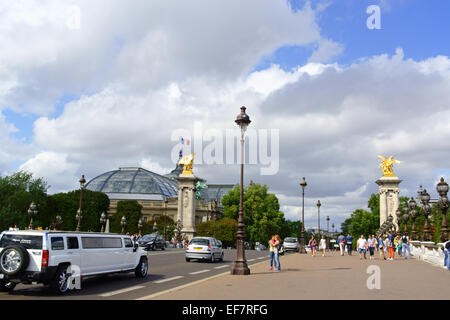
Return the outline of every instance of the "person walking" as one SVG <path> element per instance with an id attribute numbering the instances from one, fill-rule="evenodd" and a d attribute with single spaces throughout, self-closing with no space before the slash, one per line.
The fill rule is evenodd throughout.
<path id="1" fill-rule="evenodd" d="M 320 241 L 319 248 L 319 250 L 323 251 L 322 252 L 322 256 L 325 256 L 326 246 L 326 240 L 324 236 L 323 235 Z"/>
<path id="2" fill-rule="evenodd" d="M 308 244 L 309 248 L 310 246 L 312 256 L 314 257 L 315 255 L 316 240 L 315 240 L 314 236 L 312 236 Z"/>
<path id="3" fill-rule="evenodd" d="M 350 233 L 349 233 L 346 239 L 347 248 L 348 252 L 348 255 L 352 256 L 352 242 L 353 238 Z"/>
<path id="4" fill-rule="evenodd" d="M 367 241 L 368 242 L 367 246 L 368 244 L 369 255 L 369 259 L 372 260 L 374 259 L 374 253 L 376 244 L 376 240 L 374 235 L 369 235 L 369 237 Z"/>
<path id="5" fill-rule="evenodd" d="M 402 238 L 401 240 L 400 236 L 398 236 L 396 237 L 397 241 L 397 247 L 396 245 L 397 252 L 400 258 L 401 256 L 402 258 Z"/>
<path id="6" fill-rule="evenodd" d="M 378 244 L 379 250 L 380 260 L 386 260 L 386 259 L 384 251 L 385 244 L 383 240 L 383 236 L 380 234 L 378 237 Z"/>
<path id="7" fill-rule="evenodd" d="M 394 260 L 394 237 L 388 230 L 388 245 L 387 243 L 389 255 L 388 261 L 389 260 L 391 261 Z"/>
<path id="8" fill-rule="evenodd" d="M 443 246 L 444 252 L 444 266 L 446 266 L 448 271 L 449 269 L 450 271 L 450 241 L 448 241 L 444 243 L 444 248 Z"/>
<path id="9" fill-rule="evenodd" d="M 340 234 L 339 238 L 338 236 L 338 242 L 341 256 L 344 256 L 345 246 L 345 238 L 343 234 Z"/>
<path id="10" fill-rule="evenodd" d="M 360 256 L 360 260 L 362 260 L 362 256 L 364 255 L 364 259 L 368 259 L 366 258 L 367 246 L 367 242 L 364 236 L 365 235 L 360 235 L 362 236 L 358 239 L 357 244 L 358 251 Z"/>
<path id="11" fill-rule="evenodd" d="M 410 259 L 412 257 L 409 244 L 409 238 L 406 234 L 402 236 L 402 243 L 403 253 L 404 259 L 408 259 L 406 253 L 406 251 L 408 251 L 408 255 Z"/>

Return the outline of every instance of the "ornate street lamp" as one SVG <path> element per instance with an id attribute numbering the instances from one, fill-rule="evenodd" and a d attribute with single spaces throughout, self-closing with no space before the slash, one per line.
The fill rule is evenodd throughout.
<path id="1" fill-rule="evenodd" d="M 155 232 L 156 233 L 158 229 L 156 221 L 154 221 L 153 228 L 153 232 Z"/>
<path id="2" fill-rule="evenodd" d="M 327 225 L 327 249 L 329 246 L 329 220 L 330 220 L 329 216 L 326 217 Z"/>
<path id="3" fill-rule="evenodd" d="M 248 268 L 245 256 L 245 252 L 244 243 L 245 237 L 244 226 L 245 228 L 243 213 L 243 192 L 244 184 L 243 180 L 244 174 L 244 158 L 245 148 L 244 150 L 245 134 L 247 128 L 251 121 L 249 117 L 246 113 L 246 108 L 241 106 L 241 113 L 237 117 L 235 121 L 240 128 L 241 132 L 241 161 L 240 184 L 240 203 L 236 237 L 237 241 L 237 257 L 231 270 L 232 275 L 250 275 L 250 269 Z"/>
<path id="4" fill-rule="evenodd" d="M 411 234 L 412 240 L 417 240 L 417 234 L 415 226 L 415 219 L 416 219 L 418 215 L 418 211 L 416 209 L 417 204 L 413 197 L 411 197 L 411 198 L 408 203 L 408 204 L 410 211 L 410 216 L 412 220 L 412 229 Z"/>
<path id="5" fill-rule="evenodd" d="M 320 210 L 321 204 L 319 199 L 316 205 L 318 209 L 318 235 L 319 237 L 320 238 Z M 321 240 L 319 239 L 319 241 Z"/>
<path id="6" fill-rule="evenodd" d="M 432 235 L 430 229 L 428 218 L 431 213 L 431 207 L 429 204 L 430 196 L 427 192 L 425 188 L 422 193 L 421 200 L 422 204 L 421 213 L 424 215 L 425 219 L 424 231 L 423 240 L 426 241 L 432 241 Z"/>
<path id="7" fill-rule="evenodd" d="M 104 226 L 106 222 L 107 218 L 106 220 L 106 216 L 105 212 L 102 212 L 100 219 L 101 227 L 101 231 L 103 234 L 104 230 Z"/>
<path id="8" fill-rule="evenodd" d="M 176 234 L 176 238 L 178 242 L 181 241 L 182 236 L 181 235 L 181 230 L 183 229 L 183 225 L 181 220 L 179 219 L 178 218 L 175 229 Z"/>
<path id="9" fill-rule="evenodd" d="M 33 229 L 33 216 L 37 215 L 38 213 L 37 207 L 35 203 L 33 202 L 32 202 L 28 210 L 28 215 L 30 216 L 30 220 L 29 229 Z"/>
<path id="10" fill-rule="evenodd" d="M 440 196 L 440 201 L 439 199 L 438 205 L 442 213 L 442 220 L 441 231 L 440 240 L 441 242 L 445 242 L 449 240 L 449 232 L 447 222 L 447 217 L 446 217 L 449 206 L 449 201 L 447 195 L 449 188 L 448 184 L 443 180 L 445 179 L 441 177 L 440 181 L 437 185 L 436 189 Z"/>
<path id="11" fill-rule="evenodd" d="M 120 223 L 122 227 L 121 233 L 124 234 L 125 227 L 127 223 L 126 220 L 125 216 L 124 215 L 121 219 Z"/>
<path id="12" fill-rule="evenodd" d="M 304 201 L 305 189 L 307 185 L 305 178 L 306 177 L 303 177 L 301 182 L 300 185 L 302 188 L 302 228 L 301 233 L 300 246 L 299 253 L 301 254 L 305 254 L 307 253 L 305 247 L 305 239 L 304 234 L 305 230 L 304 225 Z"/>
<path id="13" fill-rule="evenodd" d="M 405 203 L 403 206 L 402 210 L 403 212 L 403 216 L 402 216 L 404 223 L 404 235 L 408 235 L 407 226 L 407 222 L 409 219 L 409 212 L 408 203 Z"/>
<path id="14" fill-rule="evenodd" d="M 139 219 L 138 222 L 138 233 L 141 234 L 141 230 L 143 226 L 142 219 Z"/>
<path id="15" fill-rule="evenodd" d="M 86 181 L 84 177 L 84 175 L 83 174 L 80 180 L 79 179 L 80 187 L 80 197 L 79 208 L 77 212 L 76 219 L 77 217 L 77 224 L 76 231 L 78 232 L 80 231 L 80 227 L 82 216 L 82 191 L 84 187 Z"/>

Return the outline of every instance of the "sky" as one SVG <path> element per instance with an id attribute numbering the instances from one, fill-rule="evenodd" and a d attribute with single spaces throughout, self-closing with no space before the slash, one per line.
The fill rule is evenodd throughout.
<path id="1" fill-rule="evenodd" d="M 171 155 L 177 147 L 176 134 L 181 128 L 191 133 L 200 125 L 204 132 L 236 129 L 234 120 L 244 104 L 252 120 L 250 129 L 278 131 L 279 167 L 275 175 L 262 175 L 260 162 L 246 165 L 245 180 L 265 184 L 278 196 L 282 210 L 288 219 L 297 220 L 301 218 L 301 178 L 305 176 L 308 185 L 305 191 L 305 220 L 307 229 L 317 227 L 317 199 L 321 201 L 321 228 L 326 225 L 326 215 L 337 228 L 357 208 L 366 208 L 370 194 L 377 192 L 376 180 L 382 176 L 377 155 L 393 156 L 403 162 L 393 168 L 401 180 L 401 196 L 414 196 L 420 184 L 436 198 L 435 186 L 441 176 L 449 179 L 450 97 L 450 41 L 448 41 L 450 2 L 445 0 L 293 0 L 199 1 L 104 0 L 92 1 L 76 0 L 0 1 L 0 175 L 5 176 L 20 170 L 28 171 L 48 181 L 50 194 L 75 189 L 82 173 L 89 180 L 105 172 L 127 166 L 143 167 L 163 175 L 175 167 Z M 211 183 L 239 183 L 238 164 L 213 164 L 197 161 L 193 173 Z M 380 29 L 369 29 L 367 24 L 374 12 L 366 10 L 372 5 L 380 9 Z"/>

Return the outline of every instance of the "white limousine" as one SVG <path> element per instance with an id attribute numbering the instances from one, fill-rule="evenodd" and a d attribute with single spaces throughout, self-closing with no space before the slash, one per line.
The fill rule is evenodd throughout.
<path id="1" fill-rule="evenodd" d="M 102 274 L 134 271 L 137 278 L 147 277 L 148 267 L 147 253 L 132 242 L 131 238 L 125 235 L 105 233 L 94 233 L 51 231 L 6 231 L 0 234 L 0 289 L 4 291 L 10 291 L 19 283 L 29 284 L 40 283 L 50 286 L 56 293 L 62 294 L 73 288 L 70 284 L 75 282 L 74 278 L 79 276 L 80 284 L 82 277 Z"/>

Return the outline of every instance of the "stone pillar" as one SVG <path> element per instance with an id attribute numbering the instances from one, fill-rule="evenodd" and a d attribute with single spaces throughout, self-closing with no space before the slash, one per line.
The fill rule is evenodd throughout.
<path id="1" fill-rule="evenodd" d="M 195 201 L 195 188 L 198 178 L 193 175 L 182 174 L 177 177 L 179 183 L 178 188 L 179 192 L 178 201 L 178 209 L 177 216 L 182 222 L 183 227 L 181 231 L 182 235 L 190 241 L 194 237 L 196 233 L 195 224 L 195 210 L 196 206 Z"/>
<path id="2" fill-rule="evenodd" d="M 399 225 L 397 220 L 396 211 L 399 206 L 399 184 L 403 181 L 396 177 L 383 177 L 375 182 L 379 185 L 380 205 L 380 226 L 386 221 L 389 215 L 392 215 L 394 219 L 393 221 L 398 231 Z"/>

